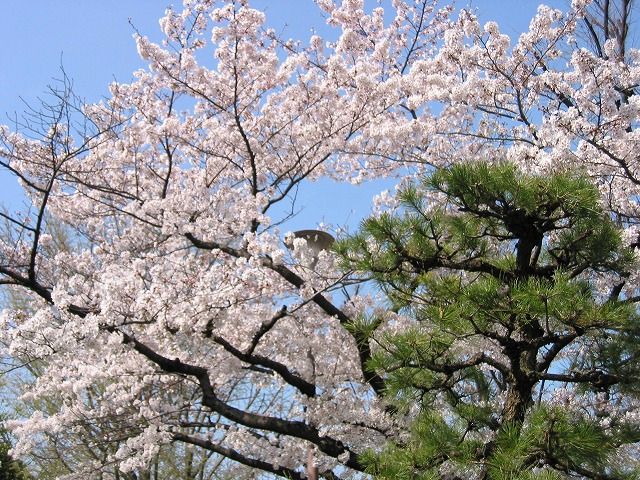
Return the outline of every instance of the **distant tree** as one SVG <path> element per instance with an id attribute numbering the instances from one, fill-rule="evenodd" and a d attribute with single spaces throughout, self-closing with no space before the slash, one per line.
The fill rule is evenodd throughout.
<path id="1" fill-rule="evenodd" d="M 22 461 L 15 459 L 10 455 L 9 451 L 12 445 L 12 441 L 10 436 L 4 425 L 5 416 L 3 414 L 0 420 L 2 423 L 0 426 L 0 480 L 34 480 L 26 466 Z"/>
<path id="2" fill-rule="evenodd" d="M 640 398 L 640 323 L 635 306 L 626 299 L 600 296 L 598 286 L 601 281 L 621 284 L 632 265 L 630 250 L 622 246 L 621 233 L 599 204 L 597 189 L 586 179 L 569 173 L 546 176 L 523 174 L 510 164 L 461 164 L 432 173 L 422 184 L 408 186 L 398 195 L 402 203 L 396 212 L 366 219 L 360 233 L 339 243 L 347 265 L 377 282 L 394 310 L 403 314 L 405 324 L 383 331 L 381 317 L 364 318 L 352 327 L 357 337 L 376 346 L 369 367 L 383 373 L 387 400 L 401 418 L 413 418 L 412 431 L 381 452 L 373 451 L 367 457 L 368 471 L 386 479 L 443 478 L 479 478 L 507 480 L 543 478 L 636 479 L 640 473 L 636 446 L 640 439 L 640 427 L 627 416 L 627 408 Z"/>

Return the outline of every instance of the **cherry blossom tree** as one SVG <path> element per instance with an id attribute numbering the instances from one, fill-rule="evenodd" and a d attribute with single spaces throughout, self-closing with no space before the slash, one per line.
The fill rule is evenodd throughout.
<path id="1" fill-rule="evenodd" d="M 598 16 L 611 2 L 574 1 L 567 14 L 541 6 L 528 31 L 514 43 L 492 22 L 482 27 L 473 13 L 431 0 L 392 1 L 369 9 L 362 0 L 317 0 L 318 7 L 338 35 L 333 42 L 314 34 L 306 43 L 280 39 L 248 1 L 184 0 L 182 11 L 168 10 L 160 24 L 166 39 L 159 45 L 138 34 L 138 53 L 149 63 L 130 83 L 112 83 L 108 100 L 87 106 L 66 87 L 52 91 L 55 100 L 0 130 L 0 165 L 20 181 L 31 203 L 25 212 L 0 212 L 9 227 L 0 245 L 0 283 L 29 292 L 33 314 L 7 309 L 2 316 L 2 339 L 11 358 L 47 364 L 26 398 L 55 397 L 62 407 L 54 413 L 36 412 L 12 427 L 19 440 L 14 453 L 27 452 L 43 432 L 55 433 L 117 420 L 118 433 L 95 440 L 119 445 L 104 460 L 89 462 L 68 478 L 108 475 L 114 463 L 123 472 L 144 468 L 165 444 L 179 443 L 218 454 L 239 464 L 288 478 L 305 478 L 307 453 L 311 452 L 321 478 L 341 478 L 364 471 L 363 452 L 397 439 L 407 426 L 383 400 L 387 377 L 371 360 L 375 345 L 362 339 L 351 325 L 362 315 L 376 312 L 391 324 L 400 316 L 368 293 L 354 294 L 352 275 L 339 269 L 334 255 L 323 251 L 315 258 L 303 239 L 288 237 L 291 253 L 283 241 L 297 188 L 324 177 L 356 184 L 370 178 L 418 174 L 459 161 L 505 159 L 538 174 L 574 168 L 593 178 L 607 210 L 624 229 L 623 240 L 633 248 L 638 243 L 636 190 L 639 180 L 636 142 L 638 51 L 623 46 L 628 36 L 606 26 L 629 17 Z M 91 247 L 47 255 L 49 217 L 66 224 Z M 634 269 L 612 287 L 604 274 L 600 294 L 635 300 L 638 271 Z M 393 206 L 393 195 L 379 197 L 378 207 Z M 87 405 L 92 385 L 104 386 Z M 628 415 L 637 416 L 636 403 L 630 398 Z M 594 35 L 581 44 L 591 25 Z"/>
<path id="2" fill-rule="evenodd" d="M 22 457 L 33 477 L 42 480 L 50 480 L 82 470 L 87 462 L 99 461 L 106 463 L 109 455 L 113 455 L 128 438 L 120 432 L 121 425 L 116 417 L 107 417 L 98 422 L 78 424 L 79 428 L 40 432 L 34 446 Z M 230 478 L 248 478 L 251 474 L 251 469 L 225 459 L 213 452 L 182 443 L 173 443 L 162 446 L 149 464 L 127 472 L 122 472 L 115 463 L 108 468 L 110 476 L 126 480 L 206 480 Z M 2 410 L 7 418 L 25 418 L 37 411 L 47 415 L 56 414 L 62 407 L 59 397 L 53 395 L 37 397 L 23 396 L 47 369 L 46 361 L 33 358 L 29 359 L 18 356 L 4 358 L 3 395 Z M 62 252 L 78 252 L 89 247 L 71 231 L 55 221 L 48 220 L 47 231 L 52 238 L 41 252 L 51 257 Z M 5 289 L 5 306 L 29 315 L 35 313 L 30 305 L 30 299 L 23 289 Z M 0 453 L 4 455 L 2 466 L 8 475 L 12 472 L 16 477 L 27 469 L 6 454 L 11 446 L 11 438 L 2 430 L 3 443 Z M 93 400 L 104 392 L 105 384 L 88 385 L 82 394 L 87 409 L 93 408 Z M 247 400 L 257 397 L 258 391 L 247 391 Z M 208 415 L 203 412 L 194 412 L 194 416 Z M 105 443 L 102 439 L 111 437 L 112 441 Z"/>

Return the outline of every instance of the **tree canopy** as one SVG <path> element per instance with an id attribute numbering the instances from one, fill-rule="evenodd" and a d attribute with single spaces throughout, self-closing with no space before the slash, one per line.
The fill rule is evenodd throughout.
<path id="1" fill-rule="evenodd" d="M 384 478 L 441 478 L 443 471 L 494 479 L 567 478 L 561 474 L 600 478 L 636 478 L 640 471 L 619 460 L 617 452 L 640 440 L 640 428 L 625 416 L 624 398 L 638 396 L 639 323 L 635 307 L 624 299 L 602 297 L 596 286 L 600 275 L 621 282 L 633 260 L 629 249 L 622 246 L 621 232 L 599 205 L 598 191 L 590 182 L 573 174 L 524 175 L 511 164 L 460 164 L 433 173 L 420 185 L 410 185 L 399 193 L 399 211 L 366 220 L 360 233 L 339 245 L 348 265 L 377 282 L 386 295 L 393 311 L 406 312 L 406 325 L 378 333 L 384 319 L 374 316 L 353 324 L 361 339 L 378 345 L 369 367 L 385 374 L 386 398 L 399 414 L 415 418 L 410 439 L 401 439 L 378 457 L 374 451 L 370 469 Z"/>
<path id="2" fill-rule="evenodd" d="M 40 105 L 0 130 L 0 168 L 21 183 L 28 200 L 23 210 L 1 210 L 0 285 L 22 296 L 29 308 L 6 308 L 0 316 L 0 335 L 7 372 L 34 364 L 43 367 L 21 398 L 34 408 L 8 424 L 17 440 L 12 456 L 27 455 L 45 438 L 84 439 L 66 433 L 93 432 L 100 456 L 80 461 L 64 479 L 140 477 L 166 448 L 203 453 L 223 462 L 290 479 L 355 477 L 410 468 L 435 478 L 504 478 L 509 475 L 603 479 L 629 477 L 638 466 L 637 330 L 640 161 L 638 155 L 640 56 L 629 33 L 634 12 L 632 0 L 573 0 L 565 12 L 540 6 L 527 31 L 511 40 L 494 21 L 481 25 L 473 11 L 434 0 L 393 0 L 371 5 L 363 0 L 315 1 L 336 39 L 315 35 L 301 41 L 282 39 L 248 0 L 184 0 L 181 10 L 170 8 L 161 20 L 163 43 L 136 34 L 137 50 L 148 65 L 129 82 L 112 82 L 107 99 L 86 105 L 64 76 Z M 397 178 L 406 188 L 374 198 L 377 215 L 341 251 L 349 261 L 330 251 L 314 252 L 307 241 L 288 231 L 298 189 L 321 178 L 356 184 L 375 178 Z M 79 248 L 55 249 L 55 225 L 69 229 Z M 449 471 L 457 462 L 474 468 Z M 376 279 L 382 294 L 366 286 Z"/>

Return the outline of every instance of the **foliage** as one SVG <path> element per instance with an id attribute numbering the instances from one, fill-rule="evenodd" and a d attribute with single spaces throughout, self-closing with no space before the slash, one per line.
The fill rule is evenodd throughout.
<path id="1" fill-rule="evenodd" d="M 181 12 L 170 8 L 160 23 L 165 39 L 157 44 L 138 34 L 137 49 L 148 65 L 129 83 L 113 83 L 105 101 L 85 105 L 64 80 L 42 104 L 0 131 L 0 167 L 21 182 L 29 201 L 23 211 L 1 211 L 5 223 L 0 242 L 0 283 L 21 290 L 30 309 L 6 309 L 0 318 L 0 338 L 15 366 L 38 363 L 44 368 L 22 397 L 36 407 L 10 426 L 17 439 L 16 455 L 27 455 L 45 434 L 82 431 L 106 433 L 96 438 L 106 456 L 83 464 L 67 478 L 145 471 L 168 446 L 214 455 L 273 476 L 302 480 L 314 469 L 306 466 L 310 452 L 322 478 L 365 475 L 368 450 L 413 441 L 406 431 L 431 431 L 447 447 L 469 417 L 478 421 L 461 456 L 471 459 L 473 443 L 496 422 L 513 423 L 520 436 L 500 430 L 494 449 L 514 458 L 538 444 L 536 429 L 528 430 L 528 399 L 535 385 L 541 393 L 539 416 L 610 438 L 609 418 L 618 422 L 631 440 L 613 454 L 621 469 L 637 467 L 638 443 L 632 443 L 640 418 L 636 387 L 637 337 L 633 324 L 640 270 L 629 258 L 638 247 L 640 165 L 638 143 L 640 56 L 630 43 L 631 1 L 574 0 L 566 13 L 541 6 L 527 31 L 512 42 L 492 21 L 481 27 L 474 13 L 432 0 L 384 1 L 372 8 L 364 0 L 316 1 L 336 39 L 315 34 L 305 42 L 282 40 L 247 0 L 184 0 Z M 356 184 L 371 178 L 417 177 L 436 168 L 428 200 L 422 189 L 406 190 L 403 198 L 424 211 L 444 196 L 456 200 L 426 224 L 419 216 L 406 226 L 383 214 L 376 236 L 391 228 L 403 249 L 368 259 L 393 303 L 353 284 L 362 281 L 341 270 L 332 252 L 315 254 L 304 239 L 287 236 L 292 251 L 283 243 L 298 189 L 324 177 Z M 427 390 L 446 381 L 450 373 L 410 368 L 410 361 L 429 361 L 432 368 L 457 358 L 472 396 L 496 396 L 497 382 L 519 387 L 498 419 L 480 402 L 472 403 L 452 386 L 445 412 L 418 408 L 429 399 L 417 396 L 411 382 Z M 506 307 L 518 309 L 516 334 L 522 337 L 505 360 L 496 341 L 458 358 L 454 340 L 475 328 L 504 338 L 493 317 L 511 326 Z M 521 366 L 523 380 L 488 379 L 479 359 L 495 358 L 497 372 L 528 344 Z M 461 182 L 470 172 L 442 167 L 504 158 L 495 175 L 476 186 Z M 83 246 L 71 252 L 52 249 L 54 222 L 68 224 Z M 491 206 L 486 202 L 508 182 L 526 178 L 542 190 L 522 187 Z M 550 320 L 538 327 L 561 336 L 534 350 L 537 326 L 526 319 L 526 313 Z M 551 348 L 563 339 L 583 347 L 561 365 Z M 596 472 L 602 465 L 581 460 L 593 450 L 567 448 L 561 456 Z M 419 318 L 436 318 L 445 329 L 432 337 L 414 330 Z M 588 413 L 605 412 L 597 425 L 560 409 L 567 402 Z M 435 267 L 467 271 L 478 279 L 438 277 Z M 378 210 L 400 201 L 391 194 L 376 199 Z M 448 240 L 434 247 L 424 224 Z M 562 427 L 558 437 L 573 443 L 575 432 Z M 503 219 L 497 212 L 515 202 L 520 206 Z M 417 358 L 415 353 L 435 349 L 442 357 Z M 414 258 L 415 276 L 397 253 Z M 576 171 L 590 178 L 598 192 L 583 179 L 566 173 Z M 395 392 L 394 406 L 388 405 L 384 393 Z M 55 409 L 43 408 L 44 399 L 55 399 Z M 398 359 L 409 363 L 390 374 Z M 385 357 L 380 345 L 395 346 Z M 433 293 L 440 304 L 424 302 Z M 573 304 L 554 301 L 571 296 Z"/>
<path id="2" fill-rule="evenodd" d="M 19 461 L 12 458 L 8 452 L 10 446 L 4 443 L 0 448 L 0 479 L 5 480 L 29 480 L 33 478 L 29 473 L 26 467 Z"/>
<path id="3" fill-rule="evenodd" d="M 625 396 L 638 399 L 640 365 L 632 359 L 638 358 L 638 319 L 635 307 L 622 299 L 600 297 L 595 283 L 599 275 L 623 279 L 632 263 L 631 251 L 621 245 L 621 232 L 600 206 L 597 189 L 584 179 L 568 173 L 545 176 L 522 174 L 511 164 L 470 163 L 436 171 L 420 185 L 407 186 L 398 196 L 402 202 L 397 211 L 366 219 L 359 234 L 338 245 L 349 266 L 376 280 L 396 311 L 405 311 L 412 322 L 400 332 L 363 333 L 378 346 L 369 363 L 373 370 L 384 372 L 387 399 L 401 416 L 415 417 L 411 438 L 367 458 L 371 471 L 383 478 L 440 478 L 447 471 L 475 472 L 478 478 L 515 479 L 567 474 L 596 478 L 635 478 L 636 473 L 617 469 L 617 452 L 640 440 L 640 431 L 616 406 L 624 403 Z M 570 404 L 557 404 L 559 391 L 569 396 Z"/>
<path id="4" fill-rule="evenodd" d="M 9 452 L 11 448 L 11 440 L 6 429 L 3 426 L 0 432 L 1 441 L 0 442 L 0 480 L 32 480 L 33 478 L 24 464 L 19 460 L 14 459 Z"/>

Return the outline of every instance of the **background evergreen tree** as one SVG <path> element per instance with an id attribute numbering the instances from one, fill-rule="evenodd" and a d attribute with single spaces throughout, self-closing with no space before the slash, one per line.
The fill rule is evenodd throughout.
<path id="1" fill-rule="evenodd" d="M 628 299 L 618 297 L 632 257 L 622 245 L 620 231 L 599 206 L 597 189 L 586 179 L 570 173 L 545 176 L 523 174 L 510 164 L 491 165 L 474 163 L 439 170 L 419 185 L 410 186 L 400 193 L 401 208 L 364 221 L 360 233 L 338 244 L 347 266 L 378 282 L 400 320 L 411 323 L 410 329 L 396 329 L 382 317 L 363 318 L 351 325 L 356 337 L 376 349 L 368 368 L 384 376 L 387 400 L 397 416 L 414 418 L 413 430 L 397 443 L 367 455 L 369 471 L 382 478 L 474 478 L 482 479 L 585 478 L 600 479 L 639 478 L 640 468 L 620 467 L 623 459 L 636 454 L 640 433 L 625 417 L 626 407 L 638 400 L 638 312 Z"/>
<path id="2" fill-rule="evenodd" d="M 0 480 L 33 480 L 25 465 L 20 461 L 13 458 L 9 453 L 11 446 L 11 440 L 7 431 L 2 424 L 0 427 Z M 4 418 L 1 419 L 3 423 Z"/>

